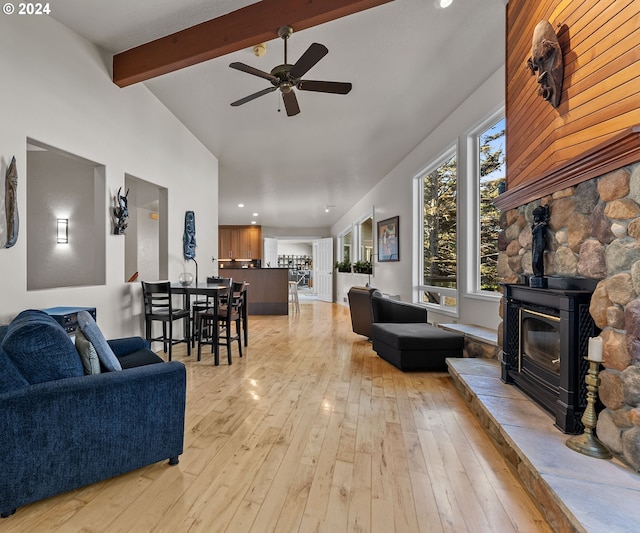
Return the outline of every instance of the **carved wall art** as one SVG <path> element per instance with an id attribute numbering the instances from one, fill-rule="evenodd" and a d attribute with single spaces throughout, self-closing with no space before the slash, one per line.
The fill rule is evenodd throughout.
<path id="1" fill-rule="evenodd" d="M 540 86 L 538 93 L 555 108 L 559 105 L 561 99 L 564 70 L 562 50 L 555 32 L 549 21 L 543 20 L 538 23 L 534 29 L 531 56 L 527 61 L 527 65 L 533 75 L 537 75 L 537 81 Z"/>
<path id="2" fill-rule="evenodd" d="M 185 211 L 185 221 L 183 239 L 183 255 L 186 260 L 195 259 L 196 255 L 196 242 L 195 215 L 194 211 Z"/>
<path id="3" fill-rule="evenodd" d="M 17 241 L 19 229 L 19 222 L 17 198 L 17 185 L 18 179 L 15 155 L 11 161 L 6 173 L 5 188 L 5 200 L 7 231 L 7 240 L 4 247 L 9 248 L 15 245 Z"/>
<path id="4" fill-rule="evenodd" d="M 125 195 L 121 195 L 121 187 L 120 187 L 117 194 L 114 199 L 115 203 L 115 207 L 113 208 L 114 220 L 114 228 L 113 233 L 116 235 L 124 235 L 127 227 L 127 219 L 129 215 L 128 210 L 128 195 L 129 191 L 128 189 Z"/>

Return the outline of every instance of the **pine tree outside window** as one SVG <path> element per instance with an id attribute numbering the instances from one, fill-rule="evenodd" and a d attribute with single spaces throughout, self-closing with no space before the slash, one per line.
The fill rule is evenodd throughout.
<path id="1" fill-rule="evenodd" d="M 457 250 L 457 154 L 452 149 L 437 166 L 420 177 L 421 188 L 422 232 L 422 240 L 423 246 L 420 289 L 423 295 L 423 303 L 444 312 L 456 314 L 458 297 L 457 288 L 458 255 Z"/>
<path id="2" fill-rule="evenodd" d="M 486 129 L 477 136 L 478 142 L 479 206 L 478 235 L 479 240 L 478 287 L 481 291 L 491 291 L 495 292 L 499 290 L 499 280 L 497 271 L 498 253 L 498 241 L 500 212 L 492 202 L 498 195 L 500 188 L 505 181 L 506 171 L 505 157 L 506 153 L 506 138 L 505 119 L 502 118 Z"/>

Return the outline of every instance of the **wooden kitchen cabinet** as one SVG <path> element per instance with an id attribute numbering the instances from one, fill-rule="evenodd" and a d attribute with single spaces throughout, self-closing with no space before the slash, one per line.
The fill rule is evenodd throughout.
<path id="1" fill-rule="evenodd" d="M 262 234 L 261 227 L 256 225 L 246 226 L 219 226 L 219 255 L 220 259 L 262 259 Z"/>
<path id="2" fill-rule="evenodd" d="M 239 230 L 235 228 L 219 226 L 219 259 L 230 259 L 237 258 L 240 256 L 232 254 L 239 252 Z"/>
<path id="3" fill-rule="evenodd" d="M 252 259 L 262 259 L 262 240 L 261 227 L 253 225 L 243 229 L 240 232 L 239 238 L 240 242 L 240 250 L 242 254 L 247 254 L 243 256 Z"/>

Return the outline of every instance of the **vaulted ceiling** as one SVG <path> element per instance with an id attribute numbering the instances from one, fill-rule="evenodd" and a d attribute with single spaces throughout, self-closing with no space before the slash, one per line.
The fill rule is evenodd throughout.
<path id="1" fill-rule="evenodd" d="M 283 41 L 275 34 L 267 43 L 266 55 L 257 58 L 249 46 L 142 82 L 219 160 L 219 223 L 224 224 L 248 224 L 252 220 L 265 226 L 291 228 L 314 228 L 330 226 L 381 179 L 471 93 L 504 62 L 504 0 L 456 0 L 446 9 L 437 8 L 434 0 L 396 0 L 299 31 L 284 14 L 281 25 L 292 24 L 294 32 L 288 41 L 288 62 L 293 64 L 313 42 L 323 43 L 330 52 L 310 70 L 305 79 L 352 82 L 354 88 L 347 96 L 296 90 L 301 114 L 288 118 L 278 90 L 235 108 L 229 103 L 271 86 L 269 81 L 229 68 L 230 62 L 241 62 L 267 72 L 283 62 Z M 253 4 L 253 0 L 110 0 L 56 0 L 52 14 L 56 19 L 114 55 Z"/>

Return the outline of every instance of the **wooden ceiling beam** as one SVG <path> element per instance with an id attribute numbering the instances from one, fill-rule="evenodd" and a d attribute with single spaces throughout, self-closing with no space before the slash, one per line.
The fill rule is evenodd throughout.
<path id="1" fill-rule="evenodd" d="M 113 82 L 122 88 L 152 78 L 274 39 L 280 26 L 288 25 L 298 31 L 387 3 L 394 0 L 263 0 L 256 3 L 211 20 L 114 55 L 113 60 Z"/>

